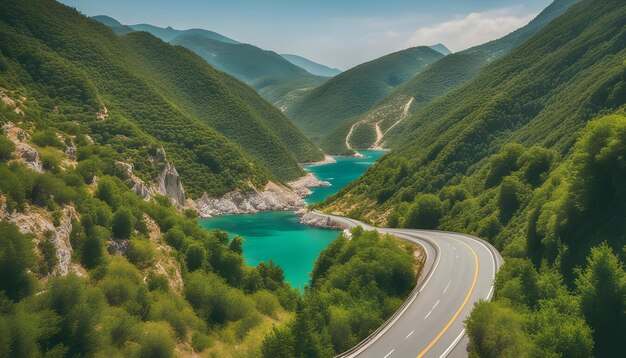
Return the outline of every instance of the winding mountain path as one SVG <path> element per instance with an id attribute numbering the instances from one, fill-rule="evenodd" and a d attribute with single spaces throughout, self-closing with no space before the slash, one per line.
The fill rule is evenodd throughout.
<path id="1" fill-rule="evenodd" d="M 348 227 L 361 226 L 367 230 L 377 230 L 420 245 L 424 248 L 427 257 L 416 287 L 398 311 L 374 333 L 350 350 L 340 355 L 342 357 L 377 357 L 384 358 L 407 357 L 425 357 L 468 356 L 464 345 L 458 342 L 466 341 L 463 322 L 470 312 L 475 302 L 481 299 L 490 299 L 493 293 L 493 282 L 497 271 L 503 262 L 502 257 L 490 244 L 476 237 L 458 233 L 424 230 L 376 228 L 356 220 L 314 211 L 314 215 L 325 217 Z"/>

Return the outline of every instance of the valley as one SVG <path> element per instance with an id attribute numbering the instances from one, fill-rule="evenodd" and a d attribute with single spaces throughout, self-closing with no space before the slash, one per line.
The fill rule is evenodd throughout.
<path id="1" fill-rule="evenodd" d="M 260 2 L 179 4 L 138 0 L 121 5 L 81 0 L 0 0 L 0 357 L 316 357 L 613 357 L 625 351 L 626 305 L 626 189 L 626 5 L 623 0 L 561 0 L 527 3 L 519 1 L 415 4 L 396 1 L 385 3 L 289 2 L 270 8 Z"/>

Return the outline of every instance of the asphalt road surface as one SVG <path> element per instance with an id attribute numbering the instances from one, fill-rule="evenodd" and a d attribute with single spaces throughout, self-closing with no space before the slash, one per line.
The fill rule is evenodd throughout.
<path id="1" fill-rule="evenodd" d="M 475 302 L 481 299 L 491 299 L 495 274 L 503 261 L 497 250 L 483 240 L 471 236 L 458 233 L 424 230 L 375 228 L 356 220 L 315 212 L 316 215 L 325 216 L 348 227 L 361 226 L 367 230 L 377 230 L 419 244 L 425 249 L 427 256 L 425 264 L 416 287 L 399 310 L 379 329 L 351 350 L 341 355 L 343 357 L 367 357 L 386 358 L 409 357 L 458 357 L 467 356 L 466 346 L 468 341 L 465 336 L 463 322 L 470 312 Z"/>

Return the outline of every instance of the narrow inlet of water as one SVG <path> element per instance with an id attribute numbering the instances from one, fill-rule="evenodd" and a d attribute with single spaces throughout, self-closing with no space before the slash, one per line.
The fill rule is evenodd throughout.
<path id="1" fill-rule="evenodd" d="M 309 280 L 309 275 L 320 252 L 333 240 L 337 237 L 339 231 L 322 229 L 300 224 L 299 217 L 292 212 L 284 211 L 239 215 L 228 215 L 199 220 L 199 224 L 208 230 L 219 229 L 227 232 L 232 236 L 238 235 L 244 238 L 243 249 L 243 256 L 248 265 L 255 266 L 261 262 L 266 262 L 271 259 L 283 268 L 286 279 L 294 287 L 302 290 Z M 364 173 L 366 169 L 373 165 L 386 152 L 382 151 L 361 151 L 365 158 L 343 157 L 336 157 L 336 163 L 317 165 L 308 165 L 303 168 L 314 174 L 317 178 L 330 182 L 330 187 L 312 188 L 313 194 L 304 200 L 309 204 L 320 202 L 332 195 Z"/>

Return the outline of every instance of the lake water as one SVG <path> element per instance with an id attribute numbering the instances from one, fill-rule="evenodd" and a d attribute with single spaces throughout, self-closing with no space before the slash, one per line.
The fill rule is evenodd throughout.
<path id="1" fill-rule="evenodd" d="M 309 282 L 309 275 L 320 252 L 332 241 L 337 237 L 339 231 L 322 229 L 300 224 L 299 217 L 292 212 L 265 212 L 256 214 L 240 215 L 228 215 L 200 220 L 199 224 L 208 230 L 219 229 L 244 238 L 243 249 L 243 255 L 247 264 L 254 266 L 261 262 L 271 259 L 282 267 L 285 273 L 286 281 L 291 282 L 292 286 L 301 289 Z M 312 188 L 314 193 L 305 199 L 308 204 L 320 202 L 332 195 L 350 182 L 357 178 L 380 157 L 386 153 L 382 151 L 361 151 L 365 158 L 341 157 L 335 158 L 338 162 L 324 165 L 308 165 L 303 168 L 308 171 L 313 173 L 320 179 L 331 183 L 331 187 Z"/>

